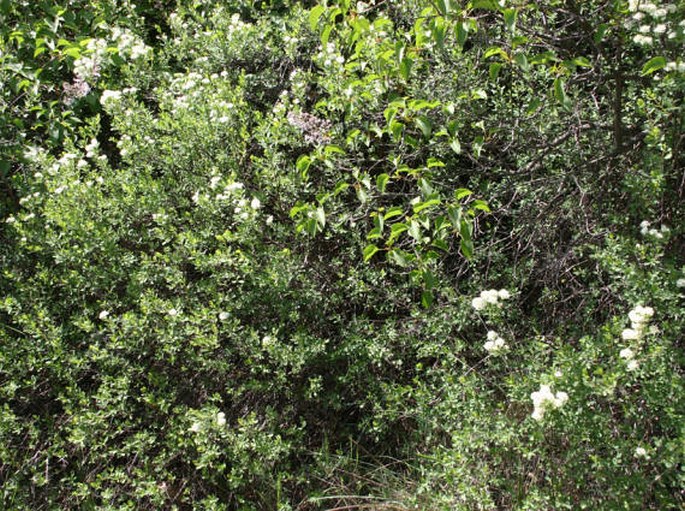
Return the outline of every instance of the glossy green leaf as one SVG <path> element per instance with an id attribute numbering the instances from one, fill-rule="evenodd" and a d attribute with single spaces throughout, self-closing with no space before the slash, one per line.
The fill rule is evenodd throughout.
<path id="1" fill-rule="evenodd" d="M 309 16 L 309 24 L 311 31 L 315 31 L 318 25 L 319 19 L 325 10 L 325 7 L 321 5 L 317 5 L 311 9 Z"/>
<path id="2" fill-rule="evenodd" d="M 326 223 L 326 216 L 325 211 L 322 207 L 318 207 L 315 212 L 315 217 L 317 222 L 321 228 L 325 227 Z"/>
<path id="3" fill-rule="evenodd" d="M 422 292 L 421 299 L 422 306 L 425 308 L 429 308 L 432 304 L 434 301 L 434 296 L 432 292 L 433 291 L 426 290 Z"/>
<path id="4" fill-rule="evenodd" d="M 386 220 L 393 217 L 403 215 L 404 211 L 404 209 L 400 207 L 391 207 L 385 214 L 383 218 Z"/>
<path id="5" fill-rule="evenodd" d="M 641 71 L 641 75 L 644 76 L 651 74 L 662 69 L 666 66 L 666 60 L 663 56 L 660 56 L 649 59 L 643 66 Z"/>
<path id="6" fill-rule="evenodd" d="M 511 34 L 515 34 L 515 29 L 517 14 L 518 13 L 516 9 L 505 9 L 503 12 L 505 24 L 508 30 Z"/>
<path id="7" fill-rule="evenodd" d="M 565 90 L 565 81 L 560 76 L 554 80 L 554 86 L 553 84 L 554 92 L 554 96 L 557 101 L 561 104 L 564 109 L 569 110 L 571 106 L 571 101 L 568 97 Z"/>
<path id="8" fill-rule="evenodd" d="M 414 205 L 413 208 L 414 213 L 419 213 L 424 210 L 429 208 L 440 204 L 442 202 L 438 199 L 432 199 L 422 202 L 420 202 Z"/>
<path id="9" fill-rule="evenodd" d="M 428 118 L 424 116 L 420 116 L 415 119 L 415 123 L 419 128 L 425 138 L 429 139 L 432 133 L 432 123 Z"/>
<path id="10" fill-rule="evenodd" d="M 376 246 L 372 244 L 367 246 L 366 246 L 363 251 L 363 258 L 364 262 L 368 262 L 373 256 L 375 254 L 381 250 Z"/>
<path id="11" fill-rule="evenodd" d="M 380 193 L 384 193 L 388 182 L 390 178 L 388 174 L 384 173 L 379 175 L 378 175 L 376 179 L 376 185 Z"/>
<path id="12" fill-rule="evenodd" d="M 501 8 L 499 3 L 495 0 L 473 0 L 471 3 L 471 7 L 474 9 L 482 9 L 494 11 L 499 11 Z"/>

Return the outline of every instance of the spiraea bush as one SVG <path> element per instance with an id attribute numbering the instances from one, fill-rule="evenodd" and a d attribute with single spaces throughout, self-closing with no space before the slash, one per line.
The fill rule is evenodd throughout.
<path id="1" fill-rule="evenodd" d="M 680 509 L 683 505 L 683 346 L 685 285 L 683 183 L 683 7 L 675 3 L 626 2 L 428 1 L 231 2 L 179 0 L 169 11 L 162 2 L 1 2 L 0 44 L 2 171 L 0 309 L 0 475 L 3 507 L 9 509 L 635 509 Z"/>

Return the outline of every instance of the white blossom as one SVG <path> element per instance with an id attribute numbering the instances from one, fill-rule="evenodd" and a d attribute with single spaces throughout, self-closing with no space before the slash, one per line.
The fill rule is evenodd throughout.
<path id="1" fill-rule="evenodd" d="M 551 409 L 556 409 L 561 407 L 568 401 L 569 397 L 566 392 L 561 391 L 554 394 L 549 385 L 541 385 L 539 390 L 531 394 L 530 396 L 533 402 L 534 410 L 531 416 L 536 420 L 541 420 L 544 416 L 545 412 Z"/>
<path id="2" fill-rule="evenodd" d="M 109 311 L 105 310 L 104 310 L 100 312 L 98 317 L 99 317 L 100 320 L 102 320 L 106 319 L 109 315 L 110 314 Z"/>
<path id="3" fill-rule="evenodd" d="M 634 357 L 634 353 L 632 349 L 628 348 L 625 348 L 620 351 L 619 356 L 624 359 L 629 360 L 633 359 Z"/>
<path id="4" fill-rule="evenodd" d="M 173 308 L 168 311 L 168 315 L 173 317 L 178 316 L 179 312 L 177 309 Z"/>
<path id="5" fill-rule="evenodd" d="M 114 104 L 120 101 L 122 96 L 122 92 L 120 91 L 108 90 L 104 90 L 100 98 L 100 102 L 103 106 L 107 106 L 107 104 Z"/>
<path id="6" fill-rule="evenodd" d="M 487 305 L 487 304 L 483 298 L 477 297 L 472 300 L 471 304 L 474 309 L 479 311 L 484 309 Z"/>
<path id="7" fill-rule="evenodd" d="M 241 189 L 244 187 L 243 183 L 239 182 L 234 182 L 226 186 L 225 191 L 228 193 L 236 190 Z"/>
<path id="8" fill-rule="evenodd" d="M 217 425 L 221 427 L 226 425 L 226 420 L 225 413 L 223 412 L 218 412 L 216 417 L 216 421 Z"/>
<path id="9" fill-rule="evenodd" d="M 481 297 L 486 303 L 491 304 L 497 304 L 497 303 L 499 299 L 499 292 L 493 289 L 481 292 Z"/>
<path id="10" fill-rule="evenodd" d="M 218 314 L 219 320 L 224 321 L 228 319 L 229 317 L 229 313 L 228 313 L 224 311 L 220 312 L 219 315 Z"/>
<path id="11" fill-rule="evenodd" d="M 640 34 L 638 34 L 633 37 L 633 41 L 637 44 L 644 45 L 651 45 L 653 41 L 652 37 Z"/>
<path id="12" fill-rule="evenodd" d="M 622 335 L 623 340 L 638 340 L 640 336 L 638 331 L 634 329 L 624 329 L 622 332 L 621 337 Z"/>
<path id="13" fill-rule="evenodd" d="M 635 449 L 634 453 L 634 457 L 639 458 L 649 459 L 649 456 L 646 449 L 640 446 Z"/>

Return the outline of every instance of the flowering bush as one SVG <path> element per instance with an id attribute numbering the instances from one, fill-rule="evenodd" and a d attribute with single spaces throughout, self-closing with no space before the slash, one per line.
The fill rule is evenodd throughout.
<path id="1" fill-rule="evenodd" d="M 157 2 L 69 1 L 68 10 L 44 1 L 0 3 L 1 119 L 0 198 L 0 448 L 3 509 L 348 509 L 368 507 L 407 509 L 681 509 L 682 494 L 684 287 L 682 180 L 682 6 L 669 2 L 538 2 L 516 1 L 258 2 L 178 1 L 170 13 Z"/>

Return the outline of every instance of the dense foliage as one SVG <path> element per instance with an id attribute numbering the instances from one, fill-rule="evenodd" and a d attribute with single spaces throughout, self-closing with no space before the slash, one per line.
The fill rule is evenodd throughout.
<path id="1" fill-rule="evenodd" d="M 685 385 L 683 380 L 685 273 L 685 60 L 685 5 L 676 2 L 524 0 L 247 1 L 180 0 L 174 5 L 152 0 L 5 0 L 0 2 L 0 472 L 3 509 L 202 509 L 225 510 L 412 509 L 681 509 L 685 504 Z"/>

